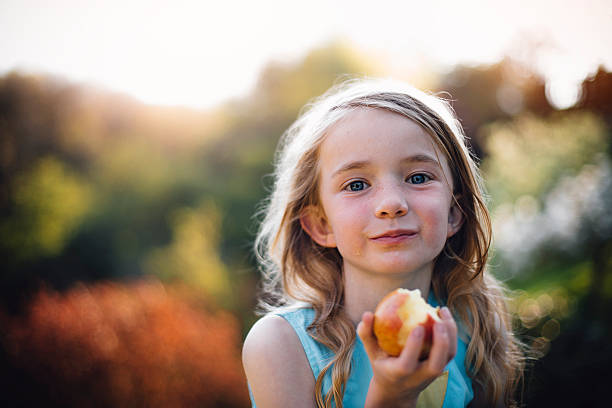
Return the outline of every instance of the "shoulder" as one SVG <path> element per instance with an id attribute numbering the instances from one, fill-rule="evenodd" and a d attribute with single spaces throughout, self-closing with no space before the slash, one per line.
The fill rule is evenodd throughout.
<path id="1" fill-rule="evenodd" d="M 244 343 L 242 356 L 244 369 L 255 401 L 259 406 L 281 406 L 310 407 L 314 406 L 314 376 L 298 336 L 293 328 L 284 318 L 277 315 L 267 315 L 254 324 L 249 332 Z"/>
<path id="2" fill-rule="evenodd" d="M 252 351 L 259 353 L 263 352 L 276 351 L 282 352 L 285 348 L 300 345 L 299 338 L 289 323 L 282 317 L 278 315 L 269 314 L 257 321 L 250 330 L 245 340 L 243 350 L 243 355 L 249 355 Z"/>
<path id="3" fill-rule="evenodd" d="M 253 350 L 260 352 L 268 350 L 278 352 L 289 351 L 288 348 L 292 351 L 296 348 L 302 349 L 302 345 L 299 337 L 301 331 L 305 331 L 312 320 L 311 313 L 312 309 L 305 309 L 295 308 L 293 309 L 286 309 L 265 315 L 252 326 L 244 342 L 243 353 Z"/>

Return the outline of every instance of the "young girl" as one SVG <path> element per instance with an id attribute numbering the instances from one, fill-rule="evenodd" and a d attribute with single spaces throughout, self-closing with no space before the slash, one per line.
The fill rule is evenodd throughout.
<path id="1" fill-rule="evenodd" d="M 350 80 L 335 87 L 312 104 L 283 135 L 276 158 L 274 190 L 266 206 L 256 245 L 264 277 L 262 304 L 268 313 L 253 326 L 244 343 L 243 360 L 253 403 L 260 407 L 415 407 L 510 406 L 521 371 L 520 351 L 513 335 L 500 285 L 485 269 L 492 230 L 476 165 L 465 144 L 465 136 L 447 104 L 435 97 L 390 80 Z M 374 308 L 386 294 L 399 287 L 418 290 L 430 304 L 441 307 L 441 323 L 435 323 L 432 349 L 426 361 L 418 360 L 424 330 L 413 330 L 400 356 L 393 358 L 380 349 L 372 332 Z"/>

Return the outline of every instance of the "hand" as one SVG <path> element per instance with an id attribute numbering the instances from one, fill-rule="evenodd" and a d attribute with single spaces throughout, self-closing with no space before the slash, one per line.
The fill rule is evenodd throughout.
<path id="1" fill-rule="evenodd" d="M 433 344 L 427 360 L 419 361 L 419 356 L 423 341 L 424 331 L 423 327 L 417 327 L 411 332 L 401 353 L 398 357 L 389 356 L 379 347 L 372 329 L 374 315 L 370 312 L 363 313 L 362 319 L 357 328 L 357 333 L 361 339 L 372 366 L 373 375 L 366 400 L 366 407 L 391 406 L 399 406 L 414 407 L 421 391 L 440 375 L 447 364 L 455 356 L 457 347 L 457 327 L 448 309 L 444 307 L 439 313 L 442 321 L 434 324 Z"/>

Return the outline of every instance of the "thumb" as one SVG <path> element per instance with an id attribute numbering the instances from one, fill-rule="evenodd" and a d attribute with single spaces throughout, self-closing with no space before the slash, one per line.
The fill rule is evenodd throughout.
<path id="1" fill-rule="evenodd" d="M 364 346 L 365 351 L 370 358 L 370 360 L 374 360 L 379 348 L 377 341 L 373 333 L 373 321 L 374 317 L 371 312 L 365 312 L 362 317 L 362 319 L 357 328 L 357 333 L 361 340 Z"/>

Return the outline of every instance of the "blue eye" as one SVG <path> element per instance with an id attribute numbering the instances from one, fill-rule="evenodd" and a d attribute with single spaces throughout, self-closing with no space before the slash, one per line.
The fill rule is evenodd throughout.
<path id="1" fill-rule="evenodd" d="M 364 190 L 366 187 L 366 183 L 363 181 L 358 180 L 352 182 L 347 185 L 346 189 L 353 192 L 360 191 Z"/>
<path id="2" fill-rule="evenodd" d="M 420 174 L 415 174 L 409 177 L 408 180 L 411 184 L 422 184 L 430 180 L 432 178 L 425 174 L 419 173 Z"/>

